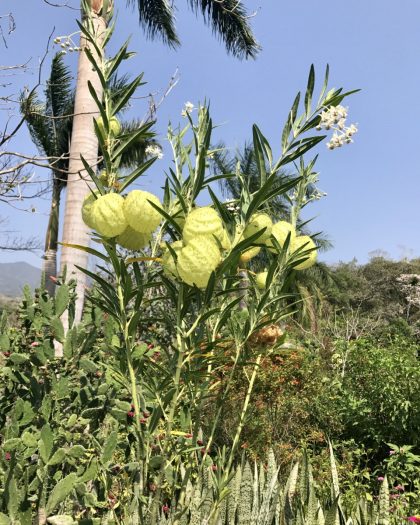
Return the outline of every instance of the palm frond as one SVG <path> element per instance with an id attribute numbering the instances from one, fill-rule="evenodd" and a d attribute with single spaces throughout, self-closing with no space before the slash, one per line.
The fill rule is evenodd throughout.
<path id="1" fill-rule="evenodd" d="M 51 155 L 51 150 L 50 131 L 47 118 L 45 116 L 46 112 L 46 108 L 44 103 L 40 101 L 36 92 L 33 92 L 27 95 L 23 92 L 20 96 L 20 109 L 21 113 L 24 117 L 28 127 L 29 132 L 33 141 L 40 153 L 47 156 Z"/>
<path id="2" fill-rule="evenodd" d="M 65 65 L 62 53 L 57 53 L 52 60 L 50 76 L 47 82 L 45 93 L 46 105 L 47 113 L 54 117 L 61 117 L 66 115 L 65 111 L 74 100 L 74 92 L 72 86 L 72 76 L 69 68 Z"/>
<path id="3" fill-rule="evenodd" d="M 213 33 L 217 35 L 224 43 L 228 52 L 239 58 L 255 58 L 260 48 L 260 47 L 254 36 L 248 21 L 249 17 L 245 9 L 238 0 L 188 0 L 191 7 L 195 12 L 201 11 L 207 24 L 211 26 Z"/>
<path id="4" fill-rule="evenodd" d="M 148 38 L 159 38 L 165 43 L 172 47 L 176 47 L 180 44 L 175 28 L 175 19 L 173 9 L 167 0 L 127 0 L 127 5 L 137 6 L 140 24 L 144 29 Z"/>

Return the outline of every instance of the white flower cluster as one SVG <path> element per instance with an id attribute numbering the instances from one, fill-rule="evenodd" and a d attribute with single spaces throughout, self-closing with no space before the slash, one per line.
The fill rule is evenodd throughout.
<path id="1" fill-rule="evenodd" d="M 187 101 L 184 106 L 184 108 L 181 113 L 181 116 L 185 117 L 193 111 L 195 106 L 194 105 L 194 104 L 189 101 Z"/>
<path id="2" fill-rule="evenodd" d="M 357 125 L 353 124 L 346 126 L 346 121 L 348 114 L 348 109 L 340 105 L 338 106 L 333 106 L 321 112 L 320 116 L 321 120 L 316 129 L 319 130 L 323 129 L 328 130 L 333 130 L 334 132 L 330 140 L 327 144 L 328 149 L 334 149 L 353 142 L 352 136 L 358 131 Z"/>
<path id="3" fill-rule="evenodd" d="M 234 213 L 238 213 L 240 209 L 240 206 L 234 202 L 232 201 L 226 201 L 225 204 L 226 209 L 230 212 L 236 214 Z"/>
<path id="4" fill-rule="evenodd" d="M 81 51 L 82 48 L 74 44 L 72 37 L 74 35 L 69 35 L 67 36 L 59 36 L 54 39 L 54 44 L 59 44 L 62 49 L 62 54 L 67 54 L 67 52 L 76 52 Z"/>
<path id="5" fill-rule="evenodd" d="M 160 146 L 156 144 L 149 144 L 145 149 L 145 151 L 146 155 L 150 156 L 154 156 L 158 158 L 158 159 L 162 159 L 163 158 L 163 154 L 162 150 Z"/>
<path id="6" fill-rule="evenodd" d="M 420 274 L 401 274 L 396 280 L 402 293 L 404 293 L 407 303 L 411 306 L 415 306 L 420 307 Z"/>

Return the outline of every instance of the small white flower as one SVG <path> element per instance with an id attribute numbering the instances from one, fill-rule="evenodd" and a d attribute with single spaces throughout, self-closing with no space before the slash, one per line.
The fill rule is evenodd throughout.
<path id="1" fill-rule="evenodd" d="M 149 144 L 145 149 L 145 151 L 146 155 L 150 156 L 154 156 L 158 158 L 158 159 L 162 159 L 163 157 L 163 153 L 161 147 L 156 144 Z"/>
<path id="2" fill-rule="evenodd" d="M 181 113 L 182 116 L 185 117 L 193 111 L 195 106 L 194 105 L 194 104 L 189 101 L 187 101 L 184 106 L 184 108 Z"/>

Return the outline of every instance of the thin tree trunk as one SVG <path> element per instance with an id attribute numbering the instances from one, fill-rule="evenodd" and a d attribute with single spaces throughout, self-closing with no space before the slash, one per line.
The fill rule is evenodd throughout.
<path id="1" fill-rule="evenodd" d="M 81 154 L 89 164 L 94 167 L 97 163 L 98 141 L 94 131 L 93 118 L 98 117 L 98 109 L 88 89 L 88 81 L 92 83 L 100 101 L 102 97 L 102 88 L 99 79 L 87 57 L 83 49 L 89 46 L 82 34 L 80 46 L 82 50 L 79 55 L 74 116 L 71 142 L 64 222 L 63 229 L 63 243 L 75 244 L 89 246 L 89 228 L 82 222 L 81 209 L 84 198 L 89 192 L 89 177 L 83 166 L 81 159 Z M 67 270 L 67 279 L 75 279 L 77 298 L 75 309 L 75 324 L 81 321 L 86 283 L 86 276 L 75 266 L 87 267 L 88 261 L 88 253 L 63 245 L 61 257 L 61 271 Z M 102 47 L 106 25 L 106 19 L 92 11 L 91 20 L 98 47 Z M 68 315 L 66 311 L 62 319 L 66 332 L 68 328 Z M 89 47 L 98 62 L 104 58 L 96 56 L 95 49 Z"/>
<path id="2" fill-rule="evenodd" d="M 51 206 L 45 241 L 45 246 L 42 269 L 43 277 L 45 280 L 45 288 L 52 297 L 55 291 L 55 284 L 51 277 L 55 277 L 57 274 L 57 251 L 58 241 L 59 219 L 60 195 L 62 189 L 54 178 L 52 191 Z"/>

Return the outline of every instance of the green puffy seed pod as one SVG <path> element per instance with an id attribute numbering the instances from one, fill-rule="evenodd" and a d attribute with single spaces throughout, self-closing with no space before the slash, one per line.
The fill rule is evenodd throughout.
<path id="1" fill-rule="evenodd" d="M 124 204 L 124 212 L 129 226 L 140 233 L 152 233 L 158 226 L 162 219 L 161 215 L 148 201 L 152 202 L 161 208 L 161 203 L 157 196 L 145 191 L 139 190 L 134 190 L 127 194 Z"/>
<path id="2" fill-rule="evenodd" d="M 289 233 L 290 233 L 290 244 L 296 236 L 296 234 L 293 225 L 285 221 L 279 221 L 272 226 L 271 234 L 277 241 L 282 248 L 283 246 Z M 276 253 L 276 249 L 269 238 L 265 243 L 270 252 Z"/>
<path id="3" fill-rule="evenodd" d="M 241 262 L 247 262 L 260 253 L 261 247 L 257 246 L 249 248 L 241 254 L 240 259 Z"/>
<path id="4" fill-rule="evenodd" d="M 116 117 L 112 117 L 109 121 L 109 126 L 110 132 L 113 136 L 117 136 L 120 134 L 121 130 L 121 126 L 119 121 Z M 97 124 L 103 136 L 106 135 L 104 123 L 102 118 L 100 115 L 100 117 L 96 119 Z"/>
<path id="5" fill-rule="evenodd" d="M 172 252 L 167 248 L 166 249 L 162 257 L 162 265 L 165 276 L 166 275 L 169 277 L 179 277 L 176 261 L 173 256 Z M 170 246 L 175 252 L 177 256 L 183 247 L 183 241 L 174 241 Z"/>
<path id="6" fill-rule="evenodd" d="M 317 257 L 317 253 L 316 246 L 313 240 L 308 236 L 299 236 L 294 238 L 290 245 L 290 253 L 294 253 L 295 257 L 299 258 L 308 257 L 303 261 L 295 267 L 293 268 L 297 270 L 302 270 L 307 269 L 311 267 L 316 263 Z M 313 250 L 309 252 L 306 250 Z M 298 253 L 296 254 L 296 250 Z"/>
<path id="7" fill-rule="evenodd" d="M 182 248 L 178 256 L 178 262 L 177 267 L 180 278 L 185 282 L 191 286 L 195 285 L 199 288 L 206 288 L 211 274 L 216 268 L 220 262 L 221 258 L 220 251 L 215 241 L 206 236 L 199 236 L 190 240 L 188 244 Z"/>
<path id="8" fill-rule="evenodd" d="M 95 229 L 95 226 L 93 220 L 92 212 L 92 208 L 98 197 L 95 195 L 91 193 L 85 197 L 85 198 L 82 205 L 82 218 L 85 224 L 90 228 Z"/>
<path id="9" fill-rule="evenodd" d="M 263 243 L 265 241 L 270 237 L 273 225 L 271 218 L 267 214 L 263 213 L 257 213 L 252 215 L 249 222 L 246 227 L 244 231 L 244 237 L 247 238 L 266 228 L 264 232 L 257 238 L 255 242 L 259 243 L 259 242 Z"/>
<path id="10" fill-rule="evenodd" d="M 95 230 L 101 235 L 105 237 L 114 237 L 122 234 L 128 225 L 123 211 L 124 203 L 124 198 L 120 195 L 115 193 L 111 193 L 99 197 L 94 203 L 92 207 L 91 214 Z"/>
<path id="11" fill-rule="evenodd" d="M 257 287 L 260 289 L 264 289 L 266 288 L 266 284 L 268 273 L 266 270 L 265 272 L 261 272 L 256 274 L 255 278 Z"/>
<path id="12" fill-rule="evenodd" d="M 212 237 L 214 234 L 217 238 L 222 239 L 224 230 L 222 221 L 216 211 L 210 207 L 201 207 L 195 209 L 188 214 L 186 218 L 183 230 L 183 239 L 185 244 L 186 244 L 198 236 L 205 236 Z"/>
<path id="13" fill-rule="evenodd" d="M 135 251 L 140 250 L 147 246 L 150 241 L 152 237 L 151 234 L 147 234 L 138 232 L 128 226 L 123 233 L 119 235 L 116 239 L 117 243 L 124 248 Z"/>

